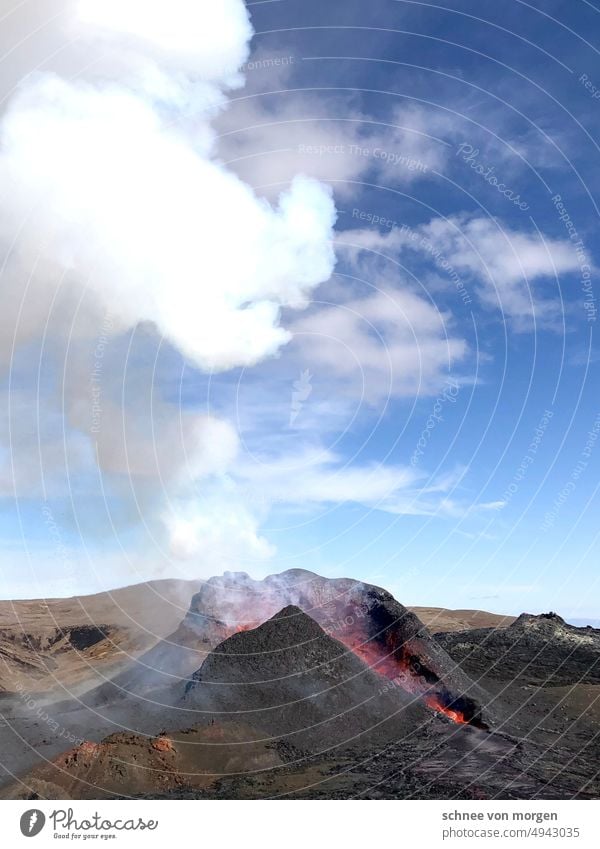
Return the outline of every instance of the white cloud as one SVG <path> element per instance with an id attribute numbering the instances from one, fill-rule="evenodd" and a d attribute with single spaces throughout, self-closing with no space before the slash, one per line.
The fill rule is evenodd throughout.
<path id="1" fill-rule="evenodd" d="M 255 458 L 244 457 L 236 467 L 235 480 L 239 492 L 244 493 L 249 504 L 260 503 L 264 506 L 280 505 L 310 513 L 342 504 L 357 504 L 367 508 L 399 515 L 436 515 L 453 518 L 462 518 L 470 514 L 499 510 L 504 506 L 500 502 L 472 504 L 461 495 L 461 485 L 466 469 L 460 467 L 450 472 L 431 477 L 427 472 L 408 466 L 380 463 L 345 463 L 342 457 L 329 449 L 301 446 L 296 449 L 259 461 Z"/>
<path id="2" fill-rule="evenodd" d="M 150 538 L 180 554 L 194 549 L 194 538 L 215 563 L 220 550 L 229 560 L 244 549 L 264 557 L 271 552 L 256 530 L 256 520 L 242 503 L 198 513 L 199 489 L 207 482 L 220 480 L 235 462 L 240 445 L 234 427 L 208 413 L 184 408 L 164 397 L 154 378 L 151 354 L 163 338 L 203 371 L 253 365 L 277 352 L 291 337 L 280 325 L 281 308 L 303 309 L 316 286 L 330 276 L 335 261 L 332 240 L 335 210 L 330 191 L 309 177 L 293 175 L 285 191 L 269 204 L 215 157 L 213 119 L 241 78 L 238 68 L 247 59 L 252 31 L 243 0 L 211 2 L 141 0 L 81 0 L 73 18 L 74 3 L 57 11 L 63 33 L 47 38 L 64 49 L 64 62 L 52 59 L 51 69 L 26 78 L 1 121 L 0 186 L 5 200 L 0 211 L 0 239 L 6 259 L 1 359 L 13 376 L 12 408 L 0 424 L 13 437 L 12 456 L 0 455 L 0 487 L 24 497 L 78 495 L 72 510 L 83 512 L 97 502 L 99 534 L 109 525 L 118 534 L 121 520 L 143 522 Z M 130 360 L 130 351 L 108 354 L 129 331 L 151 325 L 143 361 Z M 79 516 L 66 515 L 65 523 L 79 525 Z"/>
<path id="3" fill-rule="evenodd" d="M 236 79 L 240 67 L 247 58 L 252 30 L 245 4 L 239 0 L 220 0 L 214 3 L 207 0 L 152 0 L 79 0 L 77 7 L 77 19 L 82 24 L 97 28 L 99 32 L 112 41 L 116 33 L 129 37 L 137 48 L 157 48 L 162 54 L 159 58 L 163 61 L 170 59 L 201 76 L 203 80 L 226 82 Z M 90 33 L 84 30 L 83 34 L 89 38 Z"/>
<path id="4" fill-rule="evenodd" d="M 301 351 L 304 365 L 321 377 L 335 382 L 337 392 L 364 399 L 368 404 L 378 404 L 391 397 L 413 397 L 437 392 L 446 379 L 465 361 L 469 351 L 466 341 L 455 332 L 451 315 L 441 311 L 397 280 L 393 282 L 374 266 L 362 272 L 369 275 L 368 281 L 375 289 L 369 296 L 353 298 L 335 305 L 318 307 L 293 322 L 294 343 Z"/>
<path id="5" fill-rule="evenodd" d="M 537 314 L 543 317 L 554 309 L 549 299 L 540 296 L 531 288 L 531 284 L 541 279 L 555 278 L 566 272 L 575 272 L 578 268 L 578 260 L 571 243 L 565 240 L 540 237 L 537 233 L 517 230 L 490 219 L 476 218 L 468 219 L 452 218 L 445 222 L 440 219 L 434 220 L 423 229 L 423 234 L 436 243 L 458 269 L 476 277 L 481 281 L 480 296 L 486 304 L 500 308 L 510 316 L 516 317 Z"/>
<path id="6" fill-rule="evenodd" d="M 73 273 L 104 308 L 111 309 L 124 326 L 153 320 L 160 332 L 201 367 L 219 369 L 252 364 L 275 352 L 288 338 L 278 323 L 280 306 L 302 307 L 311 290 L 330 275 L 334 260 L 330 241 L 335 215 L 329 193 L 313 181 L 298 176 L 275 210 L 257 199 L 241 180 L 196 150 L 182 135 L 164 127 L 154 107 L 126 91 L 71 84 L 50 76 L 29 87 L 15 101 L 3 124 L 4 153 L 0 161 L 0 182 L 12 200 L 4 206 L 1 221 L 5 241 L 22 228 L 17 249 L 37 259 L 40 253 Z"/>
<path id="7" fill-rule="evenodd" d="M 267 197 L 275 196 L 299 171 L 331 185 L 336 195 L 344 199 L 357 194 L 357 184 L 364 182 L 387 186 L 406 185 L 427 177 L 432 170 L 442 169 L 448 155 L 448 149 L 442 138 L 429 130 L 430 114 L 419 107 L 396 109 L 386 121 L 378 121 L 358 109 L 352 101 L 319 95 L 306 95 L 288 91 L 279 78 L 285 71 L 278 67 L 276 85 L 282 93 L 263 98 L 241 95 L 216 120 L 219 153 L 232 169 Z M 293 63 L 284 70 L 293 70 Z"/>
<path id="8" fill-rule="evenodd" d="M 252 492 L 260 493 L 270 503 L 294 504 L 298 506 L 319 505 L 350 501 L 367 505 L 373 505 L 384 500 L 397 491 L 413 485 L 422 474 L 409 467 L 386 465 L 374 463 L 367 465 L 345 465 L 341 457 L 326 449 L 301 447 L 295 452 L 266 459 L 260 462 L 247 459 L 239 464 L 236 476 Z"/>
<path id="9" fill-rule="evenodd" d="M 410 230 L 395 229 L 382 233 L 376 230 L 346 231 L 343 239 L 360 249 L 390 256 L 417 254 L 426 261 L 434 263 L 437 268 L 450 268 L 467 279 L 474 281 L 479 298 L 486 306 L 502 310 L 505 315 L 516 320 L 535 318 L 541 322 L 551 321 L 560 306 L 553 296 L 533 285 L 543 281 L 549 281 L 550 291 L 555 292 L 553 282 L 563 274 L 577 271 L 579 267 L 577 257 L 570 242 L 560 239 L 545 238 L 536 232 L 515 229 L 497 220 L 479 217 L 455 216 L 448 218 L 434 218 L 428 223 Z"/>

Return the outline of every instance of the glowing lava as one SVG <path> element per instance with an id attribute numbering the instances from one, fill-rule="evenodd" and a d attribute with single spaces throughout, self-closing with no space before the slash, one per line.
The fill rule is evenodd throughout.
<path id="1" fill-rule="evenodd" d="M 465 725 L 469 724 L 462 713 L 447 707 L 441 703 L 441 701 L 434 695 L 425 697 L 425 702 L 428 707 L 437 712 L 445 715 L 455 723 Z"/>
<path id="2" fill-rule="evenodd" d="M 402 650 L 398 651 L 375 643 L 371 640 L 364 641 L 361 635 L 344 635 L 336 637 L 339 641 L 343 642 L 350 650 L 368 664 L 373 671 L 412 694 L 421 696 L 428 707 L 436 712 L 444 715 L 456 724 L 465 725 L 470 724 L 463 713 L 445 705 L 438 694 L 427 694 L 429 687 L 420 680 L 418 672 Z"/>

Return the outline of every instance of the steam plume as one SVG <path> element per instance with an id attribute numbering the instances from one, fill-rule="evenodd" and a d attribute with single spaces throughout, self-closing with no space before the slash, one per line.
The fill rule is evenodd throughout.
<path id="1" fill-rule="evenodd" d="M 329 277 L 335 264 L 331 238 L 336 213 L 330 191 L 313 179 L 298 175 L 273 205 L 261 198 L 215 156 L 212 121 L 227 105 L 227 93 L 244 82 L 239 69 L 248 57 L 252 29 L 243 0 L 82 0 L 70 7 L 69 35 L 88 52 L 86 69 L 73 75 L 45 72 L 27 76 L 0 123 L 0 240 L 4 254 L 4 310 L 0 318 L 0 363 L 14 367 L 15 359 L 25 349 L 32 363 L 52 349 L 62 398 L 41 391 L 30 375 L 27 391 L 37 393 L 31 403 L 53 404 L 66 433 L 53 443 L 63 451 L 61 476 L 71 484 L 73 472 L 89 473 L 84 463 L 97 463 L 103 473 L 103 485 L 119 487 L 124 476 L 142 483 L 151 504 L 162 498 L 187 515 L 194 481 L 225 471 L 237 452 L 237 436 L 231 426 L 190 408 L 180 413 L 170 401 L 154 397 L 151 368 L 140 368 L 140 381 L 148 380 L 146 418 L 121 396 L 122 375 L 111 373 L 105 356 L 100 401 L 89 393 L 99 336 L 114 337 L 147 322 L 199 369 L 215 371 L 253 365 L 277 352 L 290 338 L 279 322 L 282 307 L 303 308 L 317 285 Z M 94 404 L 102 410 L 102 427 L 93 424 L 89 452 L 79 450 L 80 469 L 67 460 L 68 445 L 87 433 Z M 156 506 L 153 520 L 172 525 L 172 547 L 190 548 L 177 515 Z M 40 477 L 47 492 L 48 476 L 41 468 L 42 449 L 23 462 L 38 467 L 23 478 L 32 491 L 15 493 L 21 497 L 40 491 L 34 479 Z M 225 527 L 241 526 L 241 539 L 255 538 L 246 520 Z M 132 484 L 137 509 L 140 487 Z M 11 420 L 11 433 L 21 427 Z"/>
<path id="2" fill-rule="evenodd" d="M 220 369 L 253 364 L 274 353 L 289 337 L 279 326 L 280 306 L 302 307 L 314 286 L 328 278 L 334 265 L 330 238 L 335 212 L 329 192 L 313 180 L 298 176 L 274 208 L 256 197 L 248 186 L 212 158 L 210 120 L 222 92 L 235 83 L 237 67 L 247 54 L 250 31 L 244 4 L 236 0 L 216 4 L 181 0 L 174 4 L 85 0 L 80 5 L 80 22 L 95 26 L 84 31 L 84 37 L 108 39 L 112 50 L 121 50 L 123 73 L 118 81 L 71 82 L 52 75 L 42 75 L 25 86 L 11 105 L 2 125 L 3 154 L 0 163 L 0 183 L 11 199 L 1 220 L 3 238 L 14 238 L 14 223 L 21 227 L 18 249 L 70 271 L 102 307 L 110 308 L 123 327 L 147 320 L 201 368 Z"/>

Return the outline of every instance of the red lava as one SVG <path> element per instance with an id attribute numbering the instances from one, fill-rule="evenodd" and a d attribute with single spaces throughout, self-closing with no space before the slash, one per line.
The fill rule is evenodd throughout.
<path id="1" fill-rule="evenodd" d="M 345 645 L 375 672 L 382 677 L 392 681 L 396 685 L 415 695 L 421 696 L 428 707 L 436 712 L 444 715 L 457 724 L 464 725 L 470 724 L 462 712 L 446 706 L 438 695 L 431 693 L 431 688 L 422 681 L 410 662 L 403 653 L 392 646 L 388 646 L 377 643 L 364 634 L 359 627 L 351 632 L 330 634 Z M 258 626 L 255 622 L 243 624 L 238 624 L 235 629 L 237 633 L 249 630 Z"/>

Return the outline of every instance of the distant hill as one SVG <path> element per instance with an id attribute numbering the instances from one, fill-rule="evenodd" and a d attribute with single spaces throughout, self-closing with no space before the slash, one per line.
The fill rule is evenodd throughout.
<path id="1" fill-rule="evenodd" d="M 158 580 L 92 595 L 63 599 L 0 601 L 0 692 L 15 692 L 21 684 L 26 684 L 28 691 L 42 691 L 52 689 L 58 682 L 71 689 L 99 674 L 104 676 L 113 674 L 119 666 L 140 655 L 177 627 L 187 612 L 191 598 L 199 589 L 201 582 L 177 580 Z"/>
<path id="2" fill-rule="evenodd" d="M 409 607 L 408 609 L 415 613 L 419 618 L 432 633 L 460 631 L 469 629 L 493 627 L 498 628 L 506 628 L 514 622 L 516 617 L 507 615 L 495 614 L 480 610 L 462 609 L 455 610 L 431 607 Z"/>

